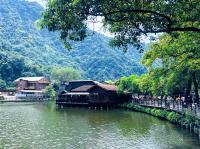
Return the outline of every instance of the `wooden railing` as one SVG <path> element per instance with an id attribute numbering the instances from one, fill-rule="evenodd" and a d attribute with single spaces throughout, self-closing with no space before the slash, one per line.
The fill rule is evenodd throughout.
<path id="1" fill-rule="evenodd" d="M 140 98 L 132 98 L 131 102 L 137 104 L 144 106 L 159 108 L 164 108 L 162 109 L 170 110 L 182 113 L 182 114 L 186 114 L 194 116 L 200 118 L 200 104 L 194 103 L 187 103 L 180 100 L 164 100 L 156 99 Z"/>

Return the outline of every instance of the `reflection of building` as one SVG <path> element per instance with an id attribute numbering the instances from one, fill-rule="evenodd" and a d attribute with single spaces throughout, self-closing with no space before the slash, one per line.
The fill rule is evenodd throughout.
<path id="1" fill-rule="evenodd" d="M 83 81 L 73 81 L 66 85 L 65 91 L 61 92 L 59 95 L 57 102 L 57 104 L 62 105 L 82 105 L 101 106 L 106 106 L 115 105 L 123 102 L 129 100 L 130 96 L 126 94 L 119 94 L 117 93 L 117 89 L 115 85 L 111 85 L 97 82 L 98 81 L 85 80 L 81 80 Z"/>
<path id="2" fill-rule="evenodd" d="M 44 90 L 50 83 L 50 82 L 47 78 L 43 77 L 21 77 L 14 81 L 16 84 L 16 92 L 17 90 L 16 96 L 19 98 L 41 98 L 45 95 Z"/>

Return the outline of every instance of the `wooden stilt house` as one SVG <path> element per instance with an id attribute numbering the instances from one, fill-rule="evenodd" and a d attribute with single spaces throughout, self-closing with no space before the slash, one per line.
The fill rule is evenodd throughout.
<path id="1" fill-rule="evenodd" d="M 58 97 L 57 104 L 60 105 L 79 105 L 98 106 L 111 106 L 119 104 L 129 100 L 130 99 L 130 95 L 126 94 L 119 94 L 118 95 L 116 86 L 114 85 L 105 84 L 97 82 L 97 81 L 84 80 L 82 81 L 73 81 L 66 85 L 65 91 L 61 92 Z"/>

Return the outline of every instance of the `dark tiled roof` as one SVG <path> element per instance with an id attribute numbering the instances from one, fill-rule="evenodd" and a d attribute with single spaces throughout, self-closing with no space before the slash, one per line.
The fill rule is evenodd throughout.
<path id="1" fill-rule="evenodd" d="M 71 92 L 87 92 L 93 88 L 94 87 L 99 87 L 105 90 L 110 91 L 117 91 L 117 87 L 114 85 L 105 84 L 96 82 L 95 84 L 97 85 L 83 85 L 79 87 L 72 89 Z"/>
<path id="2" fill-rule="evenodd" d="M 96 85 L 82 85 L 82 86 L 72 89 L 71 92 L 86 92 L 90 90 L 91 88 L 95 86 Z"/>
<path id="3" fill-rule="evenodd" d="M 98 81 L 90 80 L 73 80 L 68 83 L 81 82 L 92 82 L 96 83 Z"/>
<path id="4" fill-rule="evenodd" d="M 98 85 L 99 87 L 108 91 L 117 91 L 117 87 L 115 85 L 105 84 L 101 83 L 97 83 L 97 87 Z"/>

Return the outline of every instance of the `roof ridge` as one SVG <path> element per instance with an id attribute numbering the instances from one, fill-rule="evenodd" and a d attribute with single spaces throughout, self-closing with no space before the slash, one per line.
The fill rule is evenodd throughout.
<path id="1" fill-rule="evenodd" d="M 38 81 L 42 79 L 43 78 L 47 78 L 44 76 L 36 76 L 32 77 L 21 77 L 13 81 L 16 82 L 20 80 L 33 81 Z M 32 79 L 34 80 L 31 80 Z"/>
<path id="2" fill-rule="evenodd" d="M 107 84 L 98 82 L 96 85 L 104 89 L 109 90 L 116 91 L 116 85 Z"/>

